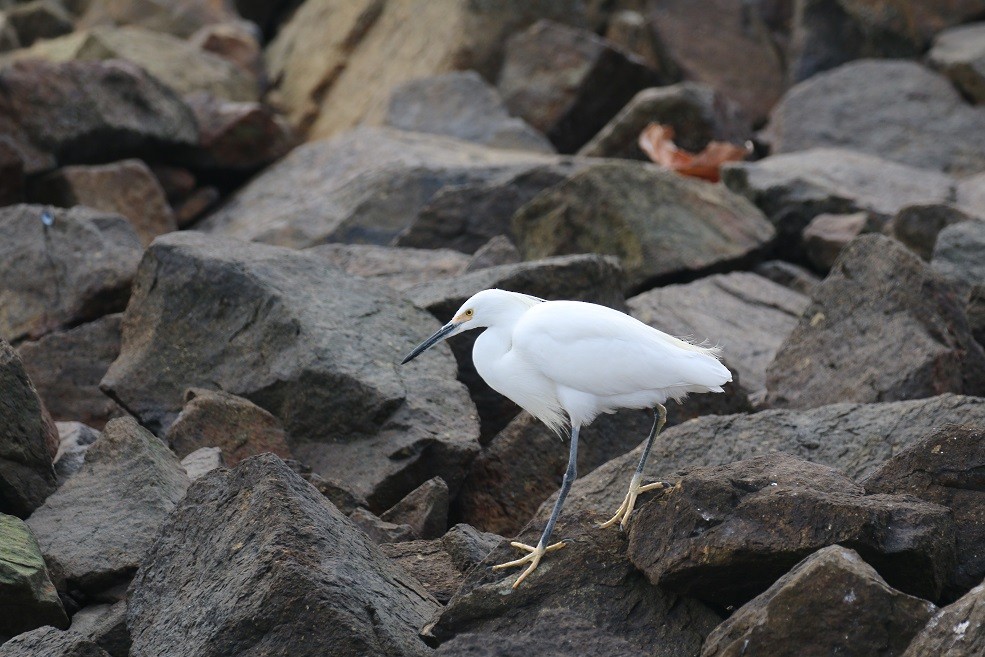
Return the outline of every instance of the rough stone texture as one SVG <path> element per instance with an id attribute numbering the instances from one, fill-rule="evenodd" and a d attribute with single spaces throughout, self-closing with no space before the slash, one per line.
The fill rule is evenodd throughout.
<path id="1" fill-rule="evenodd" d="M 510 113 L 525 120 L 542 133 L 563 153 L 575 152 L 589 140 L 641 90 L 665 82 L 657 72 L 651 69 L 639 58 L 587 30 L 578 29 L 545 20 L 510 38 L 506 47 L 506 54 L 498 80 L 498 89 Z"/>
<path id="2" fill-rule="evenodd" d="M 554 149 L 550 142 L 522 119 L 511 117 L 495 89 L 487 83 L 474 71 L 463 71 L 407 81 L 395 87 L 389 101 L 384 124 L 398 129 L 443 135 L 496 148 L 527 150 L 553 154 Z"/>
<path id="3" fill-rule="evenodd" d="M 190 163 L 201 169 L 250 173 L 267 165 L 287 154 L 293 145 L 294 137 L 286 122 L 267 106 L 258 102 L 234 102 L 220 99 L 206 92 L 198 92 L 184 97 L 196 117 L 199 133 L 199 147 Z"/>
<path id="4" fill-rule="evenodd" d="M 678 64 L 685 78 L 704 83 L 720 91 L 738 103 L 755 123 L 765 118 L 786 87 L 783 52 L 784 12 L 785 3 L 763 2 L 739 4 L 733 0 L 709 0 L 697 3 L 692 0 L 663 0 L 650 8 L 649 19 L 668 57 Z"/>
<path id="5" fill-rule="evenodd" d="M 221 449 L 216 447 L 202 447 L 190 453 L 181 460 L 181 464 L 188 476 L 189 480 L 193 482 L 215 469 L 222 467 L 225 465 Z"/>
<path id="6" fill-rule="evenodd" d="M 585 4 L 575 0 L 513 0 L 493 3 L 452 0 L 443 3 L 421 2 L 381 2 L 377 0 L 329 0 L 305 3 L 280 28 L 265 53 L 266 65 L 283 105 L 293 123 L 317 138 L 339 133 L 361 123 L 377 124 L 382 120 L 391 91 L 400 82 L 456 70 L 476 69 L 486 80 L 494 80 L 501 64 L 505 39 L 542 17 L 584 25 Z"/>
<path id="7" fill-rule="evenodd" d="M 736 106 L 713 88 L 700 83 L 686 82 L 668 86 L 646 89 L 635 95 L 615 117 L 578 151 L 579 155 L 593 157 L 619 157 L 646 161 L 649 157 L 637 146 L 640 133 L 651 123 L 670 125 L 674 131 L 674 142 L 683 149 L 694 152 L 701 151 L 711 140 L 742 143 L 751 138 L 752 132 Z"/>
<path id="8" fill-rule="evenodd" d="M 657 329 L 675 336 L 687 337 L 700 344 L 705 342 L 721 346 L 724 361 L 739 371 L 738 383 L 751 395 L 758 398 L 765 392 L 767 368 L 780 345 L 794 327 L 810 300 L 806 296 L 753 273 L 736 272 L 706 277 L 692 283 L 656 288 L 627 300 L 632 315 Z"/>
<path id="9" fill-rule="evenodd" d="M 985 346 L 985 285 L 973 286 L 969 294 L 969 298 L 966 309 L 972 334 L 976 341 L 981 345 Z"/>
<path id="10" fill-rule="evenodd" d="M 14 636 L 45 625 L 54 625 L 63 629 L 68 627 L 68 618 L 63 608 L 54 585 L 51 580 L 37 541 L 26 524 L 16 517 L 0 514 L 0 636 Z"/>
<path id="11" fill-rule="evenodd" d="M 804 229 L 802 237 L 804 249 L 810 262 L 820 271 L 829 271 L 844 248 L 854 239 L 864 232 L 872 221 L 866 211 L 848 214 L 821 214 L 814 217 Z"/>
<path id="12" fill-rule="evenodd" d="M 894 588 L 919 597 L 937 600 L 954 563 L 954 528 L 950 509 L 904 496 L 863 494 L 865 490 L 834 469 L 780 453 L 723 465 L 687 470 L 676 486 L 659 499 L 653 499 L 637 508 L 629 528 L 629 558 L 654 584 L 722 606 L 741 604 L 765 590 L 800 560 L 821 547 L 838 544 L 857 550 Z"/>
<path id="13" fill-rule="evenodd" d="M 901 657 L 974 657 L 985 651 L 985 582 L 972 590 L 956 602 L 938 611 L 914 639 Z"/>
<path id="14" fill-rule="evenodd" d="M 924 400 L 870 404 L 836 404 L 806 411 L 768 410 L 753 414 L 703 417 L 665 430 L 655 442 L 644 473 L 644 481 L 676 481 L 682 468 L 721 465 L 776 452 L 783 452 L 811 461 L 836 468 L 854 479 L 861 479 L 874 471 L 895 454 L 922 440 L 937 427 L 953 423 L 985 427 L 985 399 L 947 394 Z M 575 481 L 565 505 L 565 514 L 583 509 L 596 513 L 600 520 L 608 519 L 623 500 L 631 477 L 642 454 L 642 441 L 634 450 L 614 459 Z M 554 497 L 541 506 L 537 516 L 540 522 L 546 521 Z M 659 493 L 645 493 L 640 503 Z"/>
<path id="15" fill-rule="evenodd" d="M 376 281 L 398 290 L 405 290 L 420 284 L 438 281 L 459 274 L 470 260 L 467 255 L 453 249 L 405 248 L 355 244 L 325 244 L 309 248 L 307 252 L 325 259 L 350 274 Z"/>
<path id="16" fill-rule="evenodd" d="M 941 203 L 939 204 L 922 204 L 912 205 L 901 208 L 885 227 L 886 233 L 904 244 L 925 260 L 930 260 L 940 232 L 948 226 L 974 218 L 961 209 L 953 205 Z"/>
<path id="17" fill-rule="evenodd" d="M 394 543 L 382 543 L 379 550 L 396 565 L 407 572 L 420 582 L 429 593 L 441 604 L 447 604 L 458 589 L 464 579 L 464 575 L 455 565 L 440 539 L 432 540 L 417 540 Z"/>
<path id="18" fill-rule="evenodd" d="M 423 539 L 434 539 L 443 535 L 448 527 L 449 490 L 446 483 L 438 476 L 425 482 L 409 493 L 400 501 L 380 516 L 382 520 L 399 524 L 406 524 L 412 527 L 416 535 Z"/>
<path id="19" fill-rule="evenodd" d="M 522 256 L 514 243 L 503 234 L 492 238 L 475 252 L 464 268 L 462 273 L 466 273 L 504 264 L 516 264 L 522 262 Z"/>
<path id="20" fill-rule="evenodd" d="M 850 63 L 813 77 L 791 88 L 776 106 L 765 134 L 775 153 L 799 151 L 815 147 L 846 147 L 912 166 L 965 175 L 985 170 L 985 114 L 967 105 L 947 79 L 913 62 L 889 60 L 864 60 Z"/>
<path id="21" fill-rule="evenodd" d="M 15 350 L 0 337 L 0 512 L 27 518 L 55 489 L 56 480 L 52 464 L 58 442 L 57 431 Z"/>
<path id="22" fill-rule="evenodd" d="M 946 277 L 970 285 L 978 285 L 985 284 L 985 221 L 966 221 L 946 228 L 941 231 L 935 244 L 931 261 L 932 267 Z"/>
<path id="23" fill-rule="evenodd" d="M 847 657 L 898 657 L 936 610 L 935 606 L 927 601 L 903 594 L 887 585 L 884 579 L 854 551 L 840 546 L 831 546 L 820 550 L 806 558 L 764 592 L 739 609 L 709 635 L 701 652 L 701 657 L 738 657 L 745 654 L 767 654 L 777 656 L 819 657 L 829 655 L 843 655 Z"/>
<path id="24" fill-rule="evenodd" d="M 241 460 L 260 453 L 270 452 L 283 459 L 292 458 L 283 426 L 275 416 L 246 399 L 229 393 L 198 388 L 191 388 L 184 395 L 185 405 L 166 435 L 167 444 L 182 458 L 203 447 L 219 447 L 224 461 L 230 467 L 237 465 Z"/>
<path id="25" fill-rule="evenodd" d="M 56 422 L 59 438 L 59 445 L 53 463 L 59 486 L 78 472 L 84 463 L 86 454 L 89 448 L 99 437 L 101 432 L 85 424 L 78 422 Z"/>
<path id="26" fill-rule="evenodd" d="M 35 59 L 25 59 L 0 68 L 0 124 L 11 136 L 25 163 L 25 171 L 30 174 L 52 169 L 56 161 L 60 164 L 103 162 L 133 157 L 161 159 L 196 144 L 195 119 L 189 109 L 173 91 L 134 64 L 118 60 L 53 63 Z"/>
<path id="27" fill-rule="evenodd" d="M 936 35 L 933 46 L 927 55 L 928 63 L 948 77 L 963 93 L 977 103 L 985 102 L 985 24 L 978 23 L 948 29 Z"/>
<path id="28" fill-rule="evenodd" d="M 66 207 L 81 205 L 105 212 L 120 214 L 127 218 L 134 227 L 144 246 L 148 245 L 156 236 L 177 229 L 174 215 L 168 203 L 163 189 L 149 168 L 140 160 L 131 159 L 106 165 L 65 167 L 43 178 L 33 185 L 31 195 L 34 202 Z"/>
<path id="29" fill-rule="evenodd" d="M 261 241 L 298 248 L 329 242 L 387 244 L 412 222 L 436 192 L 447 186 L 486 181 L 508 172 L 518 173 L 550 161 L 550 156 L 492 149 L 444 137 L 379 128 L 361 128 L 327 141 L 309 143 L 296 149 L 238 191 L 222 208 L 196 226 L 202 230 L 245 240 Z"/>
<path id="30" fill-rule="evenodd" d="M 466 573 L 482 561 L 496 547 L 505 541 L 503 537 L 492 533 L 482 532 L 467 524 L 461 523 L 454 526 L 442 537 L 441 541 L 456 567 L 461 573 Z"/>
<path id="31" fill-rule="evenodd" d="M 58 590 L 80 591 L 86 595 L 92 595 L 129 580 L 151 547 L 158 529 L 184 495 L 189 481 L 177 458 L 164 444 L 129 417 L 110 421 L 98 440 L 88 450 L 83 468 L 57 490 L 29 519 L 28 523 L 38 539 Z"/>
<path id="32" fill-rule="evenodd" d="M 950 508 L 954 515 L 956 539 L 957 566 L 948 583 L 948 598 L 954 599 L 982 581 L 985 576 L 985 466 L 985 426 L 979 424 L 945 426 L 896 455 L 861 482 L 868 493 L 908 494 Z"/>
<path id="33" fill-rule="evenodd" d="M 310 656 L 332 655 L 402 655 L 422 657 L 430 652 L 416 633 L 439 606 L 417 581 L 392 564 L 334 506 L 272 454 L 248 459 L 233 470 L 216 470 L 192 485 L 186 498 L 161 529 L 151 554 L 133 581 L 128 602 L 128 624 L 133 640 L 132 657 L 179 655 L 198 657 L 238 654 Z"/>
<path id="34" fill-rule="evenodd" d="M 79 207 L 67 210 L 37 205 L 16 205 L 0 209 L 0 225 L 4 236 L 0 247 L 0 336 L 15 343 L 25 339 L 36 339 L 54 330 L 79 324 L 123 309 L 129 296 L 131 282 L 140 258 L 141 246 L 136 233 L 125 218 Z M 46 218 L 52 225 L 45 226 Z"/>
<path id="35" fill-rule="evenodd" d="M 147 29 L 170 34 L 183 38 L 191 35 L 203 24 L 222 23 L 238 19 L 233 2 L 226 0 L 176 0 L 163 4 L 155 0 L 89 0 L 85 3 L 85 10 L 80 19 L 80 26 L 109 25 L 137 25 Z"/>
<path id="36" fill-rule="evenodd" d="M 116 403 L 100 391 L 98 385 L 111 363 L 119 356 L 122 314 L 115 313 L 67 330 L 50 333 L 33 342 L 24 341 L 17 347 L 25 367 L 52 416 L 56 421 L 79 421 L 101 430 L 110 418 L 117 416 L 122 412 Z"/>
<path id="37" fill-rule="evenodd" d="M 289 445 L 297 458 L 377 511 L 385 510 L 422 482 L 439 475 L 457 492 L 466 465 L 477 451 L 478 422 L 465 388 L 454 379 L 455 364 L 446 348 L 436 348 L 412 367 L 399 368 L 400 358 L 441 325 L 383 286 L 348 276 L 320 258 L 288 249 L 180 232 L 158 238 L 146 252 L 124 320 L 121 355 L 104 377 L 102 387 L 156 432 L 164 432 L 177 416 L 185 389 L 198 386 L 214 387 L 245 398 L 278 417 L 293 442 Z"/>
<path id="38" fill-rule="evenodd" d="M 805 151 L 772 156 L 756 162 L 729 163 L 722 168 L 722 180 L 729 189 L 747 197 L 762 210 L 787 241 L 799 242 L 800 234 L 814 216 L 823 213 L 843 214 L 864 211 L 878 218 L 889 220 L 903 207 L 919 203 L 940 203 L 948 201 L 953 194 L 954 180 L 948 176 L 899 164 L 873 156 L 844 149 L 814 148 Z"/>
<path id="39" fill-rule="evenodd" d="M 560 183 L 592 162 L 588 159 L 564 158 L 549 164 L 539 165 L 519 173 L 508 172 L 490 180 L 444 187 L 434 195 L 411 224 L 398 235 L 395 241 L 398 246 L 429 248 L 444 247 L 472 254 L 496 236 L 505 236 L 509 239 L 514 239 L 511 219 L 515 212 L 544 190 Z"/>
<path id="40" fill-rule="evenodd" d="M 49 625 L 15 637 L 0 646 L 0 657 L 36 657 L 40 655 L 47 657 L 110 657 L 100 647 L 76 633 L 71 631 L 60 631 Z"/>
<path id="41" fill-rule="evenodd" d="M 70 630 L 81 635 L 107 652 L 110 657 L 129 657 L 129 651 L 131 643 L 129 633 L 126 626 L 126 601 L 120 601 L 114 604 L 102 604 L 87 606 L 73 616 Z"/>
<path id="42" fill-rule="evenodd" d="M 5 135 L 0 135 L 0 205 L 10 205 L 23 202 L 25 196 L 24 192 L 25 182 L 24 161 L 13 140 Z"/>
<path id="43" fill-rule="evenodd" d="M 527 259 L 575 253 L 593 252 L 619 256 L 626 271 L 628 287 L 634 289 L 677 275 L 691 274 L 742 262 L 769 244 L 774 236 L 774 228 L 752 204 L 722 187 L 683 177 L 648 164 L 610 161 L 593 166 L 542 193 L 516 213 L 512 220 L 519 247 Z"/>
<path id="44" fill-rule="evenodd" d="M 464 302 L 477 291 L 492 288 L 520 292 L 549 299 L 569 299 L 594 302 L 624 311 L 625 304 L 621 290 L 623 283 L 622 271 L 613 259 L 591 254 L 584 254 L 492 267 L 412 288 L 404 293 L 416 306 L 426 309 L 443 324 L 448 321 Z M 477 373 L 472 362 L 472 350 L 478 332 L 467 332 L 448 341 L 458 363 L 458 379 L 467 385 L 478 410 L 483 438 L 489 439 L 505 426 L 520 410 L 515 404 L 490 388 Z M 426 338 L 428 334 L 420 334 L 418 342 Z"/>
<path id="45" fill-rule="evenodd" d="M 378 545 L 414 541 L 421 538 L 410 525 L 384 521 L 373 513 L 363 508 L 358 508 L 348 515 L 350 520 L 373 542 Z"/>
<path id="46" fill-rule="evenodd" d="M 490 566 L 517 558 L 517 551 L 505 542 L 496 548 L 467 576 L 466 581 L 432 627 L 427 629 L 442 644 L 436 655 L 557 654 L 562 649 L 569 653 L 642 657 L 697 654 L 703 639 L 719 621 L 717 614 L 696 601 L 671 594 L 650 585 L 625 557 L 626 539 L 617 531 L 601 531 L 584 515 L 562 516 L 553 536 L 567 540 L 565 549 L 548 554 L 534 573 L 517 590 L 510 589 L 518 573 L 514 570 L 492 571 Z M 543 527 L 531 525 L 520 535 L 523 542 L 535 544 Z"/>
<path id="47" fill-rule="evenodd" d="M 808 307 L 767 370 L 767 404 L 773 407 L 804 408 L 845 401 L 870 402 L 922 398 L 949 392 L 985 395 L 985 353 L 971 336 L 962 298 L 948 281 L 899 243 L 879 235 L 865 235 L 854 240 L 845 250 L 826 279 L 817 288 Z M 892 349 L 886 350 L 886 344 L 905 345 L 905 359 Z"/>
<path id="48" fill-rule="evenodd" d="M 783 260 L 769 260 L 754 267 L 753 272 L 770 280 L 805 295 L 810 296 L 821 280 L 817 275 L 803 267 Z"/>

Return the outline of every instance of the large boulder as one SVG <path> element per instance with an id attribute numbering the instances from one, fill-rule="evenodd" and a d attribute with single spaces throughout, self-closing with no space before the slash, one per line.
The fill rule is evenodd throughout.
<path id="1" fill-rule="evenodd" d="M 985 170 L 985 114 L 967 105 L 947 79 L 913 62 L 897 60 L 861 60 L 817 75 L 791 88 L 776 106 L 765 134 L 777 154 L 824 146 L 851 148 L 908 165 L 963 175 Z"/>
<path id="2" fill-rule="evenodd" d="M 717 614 L 697 601 L 651 586 L 626 558 L 626 538 L 616 531 L 600 531 L 585 515 L 566 515 L 558 523 L 554 537 L 567 540 L 565 549 L 547 555 L 535 572 L 516 590 L 510 588 L 517 576 L 516 570 L 491 571 L 490 566 L 517 558 L 516 550 L 503 541 L 474 569 L 432 627 L 426 629 L 441 645 L 436 655 L 463 655 L 531 654 L 560 655 L 559 649 L 586 654 L 624 657 L 696 655 L 704 638 L 720 620 Z M 535 544 L 543 527 L 533 523 L 518 539 Z"/>
<path id="3" fill-rule="evenodd" d="M 14 636 L 45 625 L 57 626 L 63 629 L 68 628 L 68 619 L 55 587 L 51 580 L 37 541 L 26 524 L 16 517 L 0 514 L 0 637 Z"/>
<path id="4" fill-rule="evenodd" d="M 879 235 L 865 235 L 854 240 L 844 251 L 827 278 L 815 289 L 811 303 L 767 370 L 767 403 L 772 407 L 805 408 L 840 402 L 869 402 L 914 399 L 949 392 L 985 395 L 985 352 L 971 336 L 963 300 L 953 285 L 900 243 Z M 904 358 L 886 345 L 906 345 Z"/>
<path id="5" fill-rule="evenodd" d="M 416 634 L 439 605 L 416 580 L 395 566 L 325 498 L 272 454 L 249 458 L 233 470 L 216 470 L 197 481 L 162 528 L 151 553 L 132 583 L 128 599 L 128 624 L 133 642 L 130 654 L 134 657 L 177 655 L 199 657 L 238 654 L 309 656 L 426 656 L 430 651 Z"/>
<path id="6" fill-rule="evenodd" d="M 738 383 L 758 400 L 765 395 L 766 369 L 783 341 L 796 325 L 801 314 L 809 303 L 809 297 L 753 273 L 735 272 L 705 277 L 692 283 L 655 288 L 629 299 L 628 304 L 633 316 L 661 331 L 676 336 L 687 336 L 698 343 L 708 343 L 722 346 L 724 361 L 739 371 Z"/>
<path id="7" fill-rule="evenodd" d="M 974 657 L 982 654 L 985 649 L 985 583 L 981 583 L 959 600 L 937 612 L 917 635 L 901 657 Z"/>
<path id="8" fill-rule="evenodd" d="M 119 356 L 120 348 L 122 315 L 117 312 L 66 330 L 47 334 L 36 341 L 26 341 L 19 344 L 18 351 L 27 372 L 55 421 L 77 421 L 101 429 L 108 420 L 121 412 L 119 406 L 99 389 L 99 383 L 113 361 Z"/>
<path id="9" fill-rule="evenodd" d="M 58 444 L 57 430 L 28 375 L 18 354 L 7 342 L 0 338 L 0 513 L 26 517 L 44 501 L 55 489 L 56 481 L 52 463 Z"/>
<path id="10" fill-rule="evenodd" d="M 857 550 L 891 585 L 912 595 L 937 600 L 954 564 L 954 525 L 949 508 L 898 495 L 864 495 L 864 489 L 834 469 L 780 453 L 719 466 L 693 468 L 661 499 L 651 499 L 636 510 L 629 528 L 629 557 L 654 584 L 722 606 L 744 603 L 762 592 L 804 557 L 825 546 L 841 544 Z"/>
<path id="11" fill-rule="evenodd" d="M 487 181 L 506 172 L 518 173 L 551 160 L 550 156 L 492 149 L 440 136 L 378 128 L 361 128 L 327 141 L 313 142 L 298 148 L 243 187 L 222 208 L 197 225 L 199 229 L 244 240 L 260 241 L 298 248 L 329 242 L 388 244 L 415 219 L 434 194 L 446 186 Z"/>
<path id="12" fill-rule="evenodd" d="M 51 331 L 76 325 L 124 309 L 129 296 L 131 283 L 143 248 L 131 224 L 123 217 L 78 207 L 67 210 L 37 205 L 16 205 L 0 209 L 0 225 L 5 237 L 0 243 L 0 337 L 16 343 L 24 339 L 36 339 Z"/>
<path id="13" fill-rule="evenodd" d="M 701 657 L 738 657 L 745 654 L 796 655 L 843 655 L 847 657 L 899 656 L 936 610 L 934 605 L 924 600 L 904 594 L 886 584 L 885 580 L 853 550 L 837 545 L 819 550 L 806 558 L 764 592 L 739 609 L 711 633 L 702 648 Z"/>
<path id="14" fill-rule="evenodd" d="M 934 269 L 950 279 L 969 285 L 985 285 L 985 221 L 965 221 L 945 228 L 939 234 L 933 250 L 931 262 Z"/>
<path id="15" fill-rule="evenodd" d="M 189 481 L 176 456 L 158 439 L 128 416 L 110 421 L 97 441 L 88 449 L 82 469 L 61 486 L 28 520 L 28 524 L 37 537 L 56 586 L 63 591 L 79 592 L 84 596 L 94 596 L 114 586 L 127 583 L 147 553 L 161 525 L 185 494 Z"/>
<path id="16" fill-rule="evenodd" d="M 418 485 L 437 474 L 456 492 L 466 465 L 478 450 L 476 413 L 463 386 L 455 380 L 455 365 L 448 350 L 439 347 L 411 367 L 399 367 L 400 358 L 441 325 L 387 288 L 349 275 L 316 256 L 283 248 L 217 238 L 199 233 L 174 233 L 157 239 L 144 255 L 124 321 L 121 355 L 104 377 L 101 387 L 155 431 L 163 435 L 182 409 L 184 391 L 192 386 L 217 389 L 245 398 L 277 417 L 292 440 L 292 453 L 320 475 L 336 481 L 377 512 L 385 510 Z"/>
<path id="17" fill-rule="evenodd" d="M 70 631 L 60 631 L 54 627 L 45 626 L 15 637 L 0 646 L 0 657 L 36 657 L 41 654 L 47 657 L 109 657 L 109 655 L 97 645 L 76 632 Z"/>
<path id="18" fill-rule="evenodd" d="M 751 203 L 720 186 L 680 176 L 652 165 L 625 161 L 609 161 L 592 166 L 572 176 L 562 183 L 546 190 L 520 209 L 511 220 L 519 245 L 526 258 L 590 252 L 619 256 L 626 271 L 628 289 L 648 287 L 676 276 L 690 275 L 747 261 L 772 241 L 775 231 L 763 215 Z"/>

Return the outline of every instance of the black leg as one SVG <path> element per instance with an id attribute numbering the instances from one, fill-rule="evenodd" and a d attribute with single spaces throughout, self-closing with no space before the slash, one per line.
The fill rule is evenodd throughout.
<path id="1" fill-rule="evenodd" d="M 574 426 L 571 431 L 571 435 L 568 465 L 563 479 L 562 486 L 559 492 L 558 497 L 540 540 L 539 545 L 543 546 L 547 545 L 564 502 L 572 484 L 576 477 L 576 467 L 578 440 L 580 427 Z"/>

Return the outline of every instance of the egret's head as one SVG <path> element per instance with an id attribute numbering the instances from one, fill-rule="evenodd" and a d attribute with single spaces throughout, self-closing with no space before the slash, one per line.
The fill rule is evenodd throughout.
<path id="1" fill-rule="evenodd" d="M 462 305 L 450 321 L 412 351 L 401 363 L 406 363 L 441 341 L 467 330 L 488 327 L 496 323 L 506 316 L 515 314 L 543 300 L 527 295 L 495 289 L 488 289 L 475 294 Z"/>

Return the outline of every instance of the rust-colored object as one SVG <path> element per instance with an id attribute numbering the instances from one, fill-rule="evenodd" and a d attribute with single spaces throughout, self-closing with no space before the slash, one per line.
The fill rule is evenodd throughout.
<path id="1" fill-rule="evenodd" d="M 673 141 L 674 130 L 671 126 L 651 123 L 641 133 L 638 140 L 639 147 L 653 162 L 683 175 L 699 178 L 713 182 L 718 182 L 720 178 L 720 168 L 723 163 L 744 160 L 750 153 L 749 146 L 739 146 L 727 142 L 711 141 L 702 151 L 695 153 L 680 149 Z"/>

